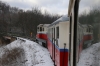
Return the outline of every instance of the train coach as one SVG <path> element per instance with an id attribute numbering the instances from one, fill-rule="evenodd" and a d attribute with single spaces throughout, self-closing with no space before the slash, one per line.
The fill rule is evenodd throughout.
<path id="1" fill-rule="evenodd" d="M 93 27 L 90 25 L 83 25 L 78 22 L 77 33 L 78 31 L 77 36 L 77 53 L 78 51 L 77 56 L 77 63 L 79 60 L 80 54 L 82 51 L 84 49 L 90 46 L 93 40 Z"/>
<path id="2" fill-rule="evenodd" d="M 68 16 L 66 15 L 62 17 L 55 21 L 51 24 L 41 24 L 37 26 L 37 34 L 36 38 L 39 43 L 40 41 L 41 43 L 38 44 L 40 44 L 43 43 L 41 44 L 45 47 L 47 47 L 50 53 L 51 57 L 54 62 L 55 65 L 58 66 L 68 66 L 69 58 L 71 49 L 70 46 L 71 45 L 70 42 L 70 28 L 71 30 L 70 25 L 70 20 Z M 86 46 L 87 44 L 88 46 L 89 42 L 90 44 L 93 38 L 92 36 L 93 32 L 92 27 L 91 25 L 83 25 L 79 23 L 78 22 L 77 33 L 78 31 L 77 35 L 78 33 L 77 40 L 78 38 L 77 43 L 77 52 L 78 50 L 77 57 L 77 63 L 79 60 L 80 54 L 84 47 L 84 45 Z"/>
<path id="3" fill-rule="evenodd" d="M 36 41 L 40 44 L 48 48 L 49 51 L 52 59 L 54 62 L 56 66 L 68 66 L 68 60 L 69 46 L 69 27 L 70 27 L 69 23 L 70 25 L 69 21 L 69 17 L 66 15 L 62 17 L 57 20 L 51 24 L 40 24 L 37 26 L 37 30 Z"/>
<path id="4" fill-rule="evenodd" d="M 69 29 L 70 25 L 69 27 L 70 22 L 69 24 L 69 18 L 66 16 L 68 15 L 64 16 L 57 20 L 51 24 L 49 25 L 48 30 L 48 39 L 47 43 L 48 45 L 48 49 L 55 64 L 55 65 L 60 66 L 68 66 L 68 59 L 69 45 Z"/>
<path id="5" fill-rule="evenodd" d="M 79 45 L 79 50 L 80 48 L 79 52 L 83 51 L 81 50 L 84 49 L 91 45 L 91 44 L 93 40 L 93 27 L 90 25 L 84 25 L 78 24 L 78 26 L 77 31 L 78 29 L 77 33 L 78 31 L 77 36 L 77 40 L 78 38 L 77 42 Z"/>

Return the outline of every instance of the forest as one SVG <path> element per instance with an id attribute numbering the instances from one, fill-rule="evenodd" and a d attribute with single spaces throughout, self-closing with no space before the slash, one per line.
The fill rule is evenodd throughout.
<path id="1" fill-rule="evenodd" d="M 8 4 L 4 2 L 0 1 L 0 35 L 4 34 L 5 35 L 10 35 L 19 36 L 23 37 L 21 36 L 26 37 L 30 37 L 30 33 L 34 34 L 32 36 L 32 38 L 36 38 L 35 37 L 37 30 L 37 25 L 42 24 L 49 24 L 53 22 L 60 17 L 58 14 L 55 15 L 48 13 L 46 10 L 44 15 L 38 7 L 34 7 L 34 5 L 31 10 L 28 10 L 26 11 L 22 9 L 20 9 L 17 7 L 12 7 Z"/>
<path id="2" fill-rule="evenodd" d="M 35 38 L 37 30 L 37 25 L 42 24 L 50 24 L 60 17 L 61 17 L 61 16 L 57 14 L 55 15 L 48 13 L 50 12 L 45 11 L 45 14 L 43 14 L 39 8 L 34 6 L 33 6 L 31 10 L 26 10 L 26 11 L 22 9 L 20 9 L 17 7 L 12 7 L 7 3 L 0 1 L 0 35 L 4 34 L 17 36 L 30 37 L 31 32 L 33 34 L 32 37 L 33 38 Z M 99 31 L 100 25 L 99 27 L 100 23 L 100 7 L 95 8 L 96 7 L 91 8 L 90 12 L 87 14 L 85 10 L 80 16 L 79 14 L 79 22 L 82 24 L 88 24 L 93 26 L 93 37 L 95 41 L 99 41 L 100 39 L 100 29 Z"/>

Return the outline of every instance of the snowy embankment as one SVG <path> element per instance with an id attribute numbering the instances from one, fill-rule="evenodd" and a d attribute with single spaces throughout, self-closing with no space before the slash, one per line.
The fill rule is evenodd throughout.
<path id="1" fill-rule="evenodd" d="M 13 42 L 7 45 L 0 48 L 0 58 L 3 58 L 5 53 L 8 52 L 5 50 L 10 50 L 8 51 L 15 49 L 13 48 L 18 48 L 23 49 L 23 53 L 25 54 L 22 54 L 20 58 L 17 58 L 17 61 L 11 64 L 14 64 L 12 66 L 15 64 L 18 64 L 16 66 L 54 66 L 54 65 L 51 58 L 50 57 L 49 53 L 47 49 L 32 41 L 24 39 L 26 41 L 23 41 L 19 39 L 18 39 Z M 20 61 L 20 59 L 22 63 L 20 64 L 22 65 L 20 65 L 18 61 Z M 8 65 L 6 66 L 10 66 L 12 65 Z"/>
<path id="2" fill-rule="evenodd" d="M 78 66 L 100 66 L 100 43 L 95 43 L 97 44 L 94 44 L 88 48 L 82 51 L 78 64 Z"/>

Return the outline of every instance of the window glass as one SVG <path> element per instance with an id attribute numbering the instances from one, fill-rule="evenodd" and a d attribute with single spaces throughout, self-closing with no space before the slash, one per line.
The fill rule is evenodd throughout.
<path id="1" fill-rule="evenodd" d="M 78 21 L 80 24 L 80 25 L 78 24 L 79 27 L 76 28 L 78 29 L 77 32 L 79 35 L 76 35 L 78 36 L 76 37 L 80 36 L 82 37 L 78 39 L 77 37 L 77 45 L 76 44 L 78 51 L 77 49 L 77 53 L 76 57 L 77 61 L 75 62 L 77 62 L 77 66 L 100 66 L 100 0 L 80 0 L 79 6 L 78 17 Z"/>
<path id="2" fill-rule="evenodd" d="M 56 44 L 59 48 L 58 39 L 59 41 L 59 27 L 56 27 Z"/>
<path id="3" fill-rule="evenodd" d="M 40 27 L 40 31 L 42 31 L 42 27 Z"/>
<path id="4" fill-rule="evenodd" d="M 59 27 L 56 27 L 56 38 L 59 38 Z"/>

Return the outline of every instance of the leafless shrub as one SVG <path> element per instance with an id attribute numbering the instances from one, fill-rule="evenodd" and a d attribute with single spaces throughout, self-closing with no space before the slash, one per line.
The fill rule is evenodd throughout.
<path id="1" fill-rule="evenodd" d="M 15 48 L 11 50 L 6 49 L 5 52 L 5 53 L 2 57 L 1 59 L 0 57 L 0 66 L 24 66 L 26 65 L 22 65 L 26 62 L 25 57 L 24 50 L 20 48 Z"/>

